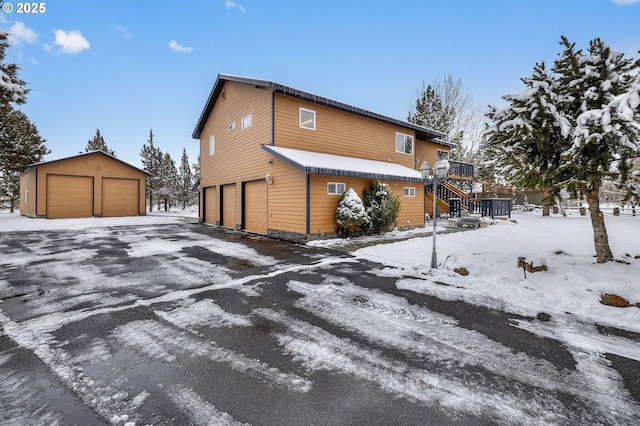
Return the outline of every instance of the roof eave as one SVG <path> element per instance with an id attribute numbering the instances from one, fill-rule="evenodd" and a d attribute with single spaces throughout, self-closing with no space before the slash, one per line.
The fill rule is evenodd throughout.
<path id="1" fill-rule="evenodd" d="M 192 139 L 199 139 L 202 131 L 217 99 L 226 81 L 231 81 L 254 85 L 262 87 L 267 87 L 275 90 L 275 92 L 294 97 L 317 104 L 324 105 L 333 108 L 392 124 L 415 131 L 416 137 L 423 140 L 446 139 L 446 134 L 435 130 L 397 119 L 352 106 L 347 104 L 277 83 L 271 81 L 227 74 L 218 74 L 217 78 L 196 126 L 192 134 Z M 446 142 L 441 144 L 445 146 Z"/>

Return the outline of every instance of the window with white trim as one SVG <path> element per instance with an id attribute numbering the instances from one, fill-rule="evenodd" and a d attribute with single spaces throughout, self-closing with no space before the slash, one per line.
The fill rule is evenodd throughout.
<path id="1" fill-rule="evenodd" d="M 25 204 L 28 204 L 29 200 L 29 190 L 27 189 L 25 189 Z"/>
<path id="2" fill-rule="evenodd" d="M 437 156 L 438 160 L 448 160 L 449 158 L 449 151 L 442 150 L 438 149 L 437 152 Z"/>
<path id="3" fill-rule="evenodd" d="M 316 130 L 316 113 L 315 111 L 300 107 L 299 110 L 299 123 L 300 127 L 312 130 Z"/>
<path id="4" fill-rule="evenodd" d="M 409 154 L 413 154 L 414 150 L 414 139 L 412 135 L 405 134 L 396 132 L 396 152 L 404 153 Z"/>
<path id="5" fill-rule="evenodd" d="M 242 118 L 241 124 L 241 128 L 244 129 L 245 129 L 251 126 L 252 124 L 252 113 L 249 113 L 249 114 Z"/>
<path id="6" fill-rule="evenodd" d="M 212 134 L 209 138 L 209 156 L 214 155 L 215 151 L 215 136 L 213 135 Z"/>
<path id="7" fill-rule="evenodd" d="M 415 187 L 404 187 L 404 196 L 407 197 L 415 197 Z"/>
<path id="8" fill-rule="evenodd" d="M 346 183 L 328 182 L 327 185 L 327 193 L 331 195 L 342 195 L 346 190 Z"/>

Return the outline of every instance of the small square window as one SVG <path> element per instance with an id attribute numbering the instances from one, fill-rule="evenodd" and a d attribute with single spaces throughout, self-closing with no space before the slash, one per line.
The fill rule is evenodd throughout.
<path id="1" fill-rule="evenodd" d="M 404 196 L 407 197 L 415 197 L 415 187 L 404 187 Z"/>
<path id="2" fill-rule="evenodd" d="M 241 128 L 244 129 L 245 129 L 251 126 L 252 124 L 252 113 L 249 114 L 242 118 L 241 124 Z"/>
<path id="3" fill-rule="evenodd" d="M 413 140 L 414 142 L 413 136 L 401 133 L 396 133 L 396 152 L 404 153 L 409 154 L 413 154 Z"/>
<path id="4" fill-rule="evenodd" d="M 300 127 L 312 130 L 316 130 L 316 113 L 315 111 L 303 108 L 300 108 Z"/>
<path id="5" fill-rule="evenodd" d="M 212 134 L 209 138 L 209 156 L 214 155 L 215 151 L 215 136 L 213 135 Z"/>
<path id="6" fill-rule="evenodd" d="M 449 158 L 449 151 L 442 150 L 438 150 L 437 152 L 437 156 L 438 160 L 448 160 Z"/>
<path id="7" fill-rule="evenodd" d="M 327 185 L 327 193 L 331 195 L 342 195 L 346 190 L 346 184 L 344 183 L 328 182 Z"/>

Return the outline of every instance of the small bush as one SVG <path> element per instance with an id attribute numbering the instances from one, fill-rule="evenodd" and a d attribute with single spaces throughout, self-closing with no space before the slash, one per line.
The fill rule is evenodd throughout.
<path id="1" fill-rule="evenodd" d="M 348 233 L 359 229 L 369 224 L 370 221 L 363 203 L 361 199 L 353 189 L 350 188 L 342 194 L 340 201 L 336 210 L 336 221 L 339 227 Z"/>
<path id="2" fill-rule="evenodd" d="M 397 224 L 397 219 L 400 209 L 400 199 L 398 195 L 392 193 L 389 185 L 377 181 L 368 189 L 363 190 L 363 197 L 366 210 L 370 220 L 370 228 L 375 233 L 381 234 L 393 229 Z"/>

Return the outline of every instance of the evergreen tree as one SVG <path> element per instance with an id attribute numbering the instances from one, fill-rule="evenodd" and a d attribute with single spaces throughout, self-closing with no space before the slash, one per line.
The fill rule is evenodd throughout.
<path id="1" fill-rule="evenodd" d="M 0 197 L 9 201 L 10 212 L 14 212 L 14 206 L 20 198 L 20 174 L 31 164 L 39 162 L 50 152 L 44 144 L 45 140 L 40 136 L 36 127 L 22 111 L 6 108 L 9 113 L 0 115 Z"/>
<path id="2" fill-rule="evenodd" d="M 471 93 L 464 89 L 461 78 L 456 80 L 451 75 L 447 75 L 443 80 L 436 79 L 433 84 L 426 85 L 422 82 L 422 88 L 418 91 L 415 103 L 409 110 L 408 121 L 435 130 L 445 133 L 449 142 L 455 143 L 456 147 L 452 148 L 452 156 L 461 161 L 477 163 L 478 151 L 485 125 L 485 119 L 481 109 L 473 105 Z"/>
<path id="3" fill-rule="evenodd" d="M 392 229 L 397 225 L 397 219 L 400 209 L 400 200 L 398 194 L 393 194 L 389 185 L 376 180 L 370 188 L 363 190 L 363 199 L 367 214 L 370 220 L 370 224 L 373 231 L 377 233 L 384 233 Z"/>
<path id="4" fill-rule="evenodd" d="M 6 49 L 9 47 L 8 38 L 8 34 L 0 28 L 0 114 L 8 114 L 8 108 L 10 103 L 21 104 L 25 103 L 28 90 L 25 89 L 26 83 L 18 77 L 18 68 L 16 64 L 5 64 L 4 62 Z"/>
<path id="5" fill-rule="evenodd" d="M 87 145 L 84 152 L 100 151 L 104 152 L 114 157 L 116 156 L 114 151 L 108 148 L 102 135 L 101 134 L 99 129 L 96 129 L 96 133 L 92 139 L 88 140 Z"/>
<path id="6" fill-rule="evenodd" d="M 355 231 L 369 224 L 370 220 L 363 203 L 361 199 L 353 189 L 351 187 L 343 193 L 337 207 L 335 217 L 338 225 L 348 236 L 350 232 Z"/>
<path id="7" fill-rule="evenodd" d="M 194 184 L 194 180 L 193 176 L 189 162 L 188 156 L 185 148 L 183 148 L 183 152 L 181 160 L 181 164 L 179 172 L 179 179 L 178 192 L 177 197 L 178 201 L 182 203 L 182 208 L 185 209 L 187 205 L 189 205 L 193 199 L 192 188 Z"/>
<path id="8" fill-rule="evenodd" d="M 14 206 L 19 198 L 19 174 L 25 170 L 29 164 L 40 162 L 49 152 L 44 145 L 45 140 L 41 138 L 36 128 L 22 112 L 14 109 L 13 104 L 25 104 L 28 91 L 25 87 L 26 83 L 18 77 L 18 67 L 14 64 L 4 64 L 5 52 L 8 47 L 8 34 L 0 28 L 0 199 L 8 199 L 10 206 L 10 211 L 14 212 Z"/>
<path id="9" fill-rule="evenodd" d="M 165 211 L 168 211 L 170 207 L 174 204 L 178 192 L 179 184 L 178 173 L 174 161 L 168 153 L 165 153 L 160 162 L 159 177 L 160 186 L 156 191 L 156 195 L 158 199 L 159 207 L 161 202 L 163 203 Z"/>
<path id="10" fill-rule="evenodd" d="M 408 121 L 412 123 L 445 133 L 448 133 L 452 126 L 455 113 L 451 105 L 445 105 L 441 95 L 431 84 L 427 85 L 423 82 L 422 90 L 419 93 L 415 107 L 410 110 L 408 117 Z"/>
<path id="11" fill-rule="evenodd" d="M 149 199 L 149 212 L 153 212 L 153 200 L 155 192 L 161 187 L 161 180 L 160 171 L 163 155 L 159 148 L 155 147 L 153 141 L 154 134 L 150 128 L 149 137 L 147 144 L 144 144 L 140 154 L 142 158 L 141 161 L 143 166 L 143 170 L 150 174 L 146 180 L 146 194 Z"/>
<path id="12" fill-rule="evenodd" d="M 625 59 L 622 53 L 614 52 L 599 39 L 591 41 L 588 53 L 584 53 L 563 37 L 560 44 L 565 48 L 552 68 L 553 74 L 545 73 L 543 65 L 537 65 L 531 78 L 523 80 L 527 88 L 521 95 L 503 97 L 510 105 L 500 110 L 492 108 L 488 115 L 492 122 L 487 137 L 500 172 L 519 183 L 525 189 L 545 189 L 553 194 L 565 189 L 576 195 L 579 194 L 587 198 L 593 231 L 597 262 L 602 263 L 612 260 L 603 214 L 600 210 L 600 190 L 604 182 L 611 181 L 625 187 L 632 193 L 638 191 L 634 186 L 632 163 L 640 150 L 640 60 Z"/>
<path id="13" fill-rule="evenodd" d="M 499 109 L 491 106 L 487 116 L 495 123 L 500 123 L 499 128 L 494 126 L 487 131 L 487 142 L 484 146 L 484 158 L 488 158 L 488 165 L 493 166 L 507 182 L 520 188 L 544 192 L 552 191 L 556 193 L 561 189 L 554 186 L 555 172 L 559 171 L 562 153 L 568 148 L 570 124 L 566 118 L 558 112 L 557 108 L 548 106 L 555 104 L 561 97 L 556 91 L 556 84 L 545 68 L 545 63 L 535 65 L 532 77 L 521 79 L 528 89 L 521 94 L 502 97 L 510 103 L 510 107 Z M 521 117 L 523 111 L 530 112 L 526 120 Z"/>

